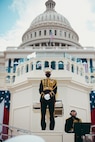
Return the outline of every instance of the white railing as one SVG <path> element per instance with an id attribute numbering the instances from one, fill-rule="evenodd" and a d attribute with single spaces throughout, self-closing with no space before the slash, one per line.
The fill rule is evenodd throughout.
<path id="1" fill-rule="evenodd" d="M 0 122 L 0 127 L 2 127 L 2 131 L 0 133 L 0 140 L 2 141 L 15 136 L 23 134 L 32 134 L 32 132 L 28 130 L 19 128 L 12 126 L 4 124 L 1 124 Z M 3 131 L 4 129 L 4 133 Z"/>

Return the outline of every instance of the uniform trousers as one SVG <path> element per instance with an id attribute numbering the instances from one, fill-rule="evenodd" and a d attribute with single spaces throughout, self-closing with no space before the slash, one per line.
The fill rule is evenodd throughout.
<path id="1" fill-rule="evenodd" d="M 54 114 L 55 100 L 53 96 L 50 100 L 45 100 L 44 97 L 41 101 L 41 126 L 42 130 L 45 130 L 46 128 L 46 124 L 45 120 L 46 110 L 48 106 L 50 117 L 50 124 L 49 128 L 50 130 L 54 130 L 55 123 Z"/>

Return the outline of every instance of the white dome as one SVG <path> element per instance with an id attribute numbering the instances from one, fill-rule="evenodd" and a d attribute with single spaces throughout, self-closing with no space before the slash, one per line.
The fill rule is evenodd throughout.
<path id="1" fill-rule="evenodd" d="M 55 11 L 55 7 L 56 3 L 52 0 L 49 0 L 45 3 L 46 7 L 46 11 L 38 16 L 34 19 L 30 26 L 30 28 L 36 25 L 38 25 L 42 23 L 43 24 L 44 23 L 51 22 L 63 25 L 71 28 L 70 24 L 66 18 L 62 15 L 58 13 Z"/>
<path id="2" fill-rule="evenodd" d="M 43 24 L 48 22 L 52 22 L 56 24 L 57 23 L 58 24 L 62 24 L 60 25 L 66 26 L 71 28 L 69 21 L 62 15 L 53 10 L 48 11 L 50 10 L 46 11 L 35 18 L 32 22 L 30 26 L 30 28 L 36 25 L 38 25 L 42 23 Z"/>
<path id="3" fill-rule="evenodd" d="M 67 46 L 75 46 L 79 48 L 80 48 L 80 44 L 78 43 L 79 39 L 79 38 L 76 32 L 74 31 L 69 22 L 64 16 L 60 14 L 55 11 L 55 7 L 56 3 L 52 0 L 49 0 L 45 3 L 46 7 L 46 11 L 43 13 L 39 15 L 33 20 L 28 29 L 24 34 L 22 38 L 22 45 L 20 46 L 45 46 L 49 45 L 50 40 L 50 33 L 54 34 L 53 35 L 53 46 L 60 46 L 58 45 Z"/>

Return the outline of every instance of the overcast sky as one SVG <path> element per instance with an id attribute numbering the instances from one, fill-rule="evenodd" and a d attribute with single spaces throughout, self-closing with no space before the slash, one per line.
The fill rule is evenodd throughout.
<path id="1" fill-rule="evenodd" d="M 6 47 L 12 46 L 16 46 L 16 47 L 20 45 L 22 41 L 22 37 L 23 33 L 27 30 L 31 23 L 34 18 L 45 11 L 46 9 L 45 2 L 48 0 L 0 0 L 0 51 L 2 51 L 6 50 Z M 56 3 L 55 10 L 59 13 L 63 15 L 70 23 L 72 27 L 79 36 L 79 43 L 83 46 L 91 46 L 95 47 L 95 0 L 54 0 Z"/>

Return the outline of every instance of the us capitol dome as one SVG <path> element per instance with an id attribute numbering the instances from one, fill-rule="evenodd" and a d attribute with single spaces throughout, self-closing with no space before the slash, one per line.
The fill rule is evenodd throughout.
<path id="1" fill-rule="evenodd" d="M 23 33 L 22 39 L 22 43 L 20 47 L 20 48 L 24 48 L 26 46 L 35 46 L 35 47 L 47 46 L 51 44 L 52 46 L 63 47 L 65 48 L 67 46 L 71 48 L 72 46 L 80 49 L 81 48 L 83 47 L 79 44 L 79 38 L 78 34 L 74 31 L 69 22 L 64 16 L 60 14 L 55 11 L 55 7 L 56 3 L 52 0 L 48 0 L 45 4 L 46 5 L 46 9 L 45 12 L 39 15 L 34 19 L 30 25 L 30 26 L 24 34 Z"/>
<path id="2" fill-rule="evenodd" d="M 95 48 L 91 47 L 82 47 L 79 42 L 79 37 L 78 35 L 71 26 L 68 20 L 64 16 L 60 14 L 55 11 L 55 7 L 56 3 L 52 0 L 47 0 L 45 4 L 46 5 L 46 9 L 43 13 L 39 15 L 31 22 L 30 26 L 22 36 L 22 43 L 17 47 L 7 47 L 6 51 L 0 53 L 0 96 L 1 96 L 0 100 L 2 104 L 0 104 L 0 116 L 2 120 L 0 120 L 1 127 L 0 128 L 0 136 L 5 136 L 8 138 L 18 135 L 28 134 L 41 136 L 47 142 L 74 142 L 74 133 L 65 133 L 64 129 L 65 121 L 72 110 L 76 110 L 79 117 L 81 118 L 82 122 L 91 122 L 92 117 L 90 108 L 92 108 L 92 102 L 95 102 Z M 45 78 L 45 71 L 48 68 L 52 70 L 51 78 L 57 80 L 58 91 L 56 95 L 55 110 L 54 114 L 55 120 L 55 126 L 54 131 L 49 131 L 50 122 L 50 118 L 48 108 L 47 108 L 45 120 L 46 120 L 46 131 L 41 130 L 40 122 L 41 116 L 40 98 L 39 89 L 40 81 Z M 94 124 L 93 129 L 95 126 L 95 122 L 91 124 Z M 8 119 L 7 125 L 6 123 L 6 119 Z M 93 115 L 95 117 L 95 110 Z M 49 83 L 47 80 L 47 84 Z"/>

